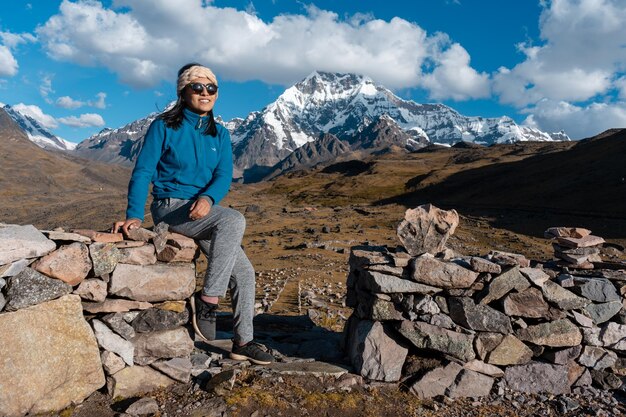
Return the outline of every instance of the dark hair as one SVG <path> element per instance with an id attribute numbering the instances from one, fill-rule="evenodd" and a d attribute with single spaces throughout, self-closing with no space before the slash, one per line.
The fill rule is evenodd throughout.
<path id="1" fill-rule="evenodd" d="M 158 116 L 158 118 L 163 119 L 166 126 L 175 130 L 179 129 L 182 124 L 183 116 L 183 110 L 187 107 L 182 97 L 183 96 L 178 96 L 175 105 Z M 212 109 L 208 114 L 209 117 L 209 121 L 206 125 L 203 133 L 213 137 L 217 136 L 217 128 Z M 178 70 L 177 76 L 180 77 L 183 72 L 193 66 L 202 66 L 198 63 L 188 63 Z"/>

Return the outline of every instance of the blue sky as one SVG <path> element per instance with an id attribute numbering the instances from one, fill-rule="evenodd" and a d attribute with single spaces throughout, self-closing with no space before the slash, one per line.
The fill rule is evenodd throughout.
<path id="1" fill-rule="evenodd" d="M 33 116 L 59 136 L 76 143 L 105 127 L 116 128 L 162 108 L 175 97 L 175 71 L 186 62 L 198 61 L 214 69 L 220 81 L 220 95 L 215 112 L 227 120 L 259 110 L 273 101 L 289 86 L 316 70 L 365 74 L 403 98 L 422 102 L 443 102 L 465 115 L 493 117 L 507 115 L 519 122 L 548 131 L 564 130 L 574 139 L 593 135 L 610 127 L 626 127 L 626 2 L 622 0 L 420 0 L 408 1 L 332 0 L 303 1 L 283 0 L 106 0 L 13 0 L 4 4 L 0 20 L 0 101 Z"/>

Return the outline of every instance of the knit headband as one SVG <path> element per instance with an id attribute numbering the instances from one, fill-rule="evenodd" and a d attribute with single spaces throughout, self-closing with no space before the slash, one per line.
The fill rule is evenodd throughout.
<path id="1" fill-rule="evenodd" d="M 180 96 L 182 91 L 188 83 L 189 84 L 193 80 L 199 78 L 207 78 L 213 83 L 217 85 L 217 79 L 214 73 L 208 68 L 200 65 L 196 65 L 189 68 L 182 73 L 179 77 L 177 83 L 177 95 Z"/>

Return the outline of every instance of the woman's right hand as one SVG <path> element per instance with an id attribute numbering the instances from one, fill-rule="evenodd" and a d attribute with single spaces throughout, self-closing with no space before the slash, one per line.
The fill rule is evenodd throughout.
<path id="1" fill-rule="evenodd" d="M 128 235 L 130 230 L 140 228 L 142 223 L 141 220 L 132 218 L 124 221 L 115 222 L 112 228 L 111 233 L 115 233 L 119 232 L 120 228 L 121 228 L 124 235 Z"/>

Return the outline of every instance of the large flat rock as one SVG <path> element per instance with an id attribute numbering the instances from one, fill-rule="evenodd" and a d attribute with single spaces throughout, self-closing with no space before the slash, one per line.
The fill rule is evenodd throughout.
<path id="1" fill-rule="evenodd" d="M 396 329 L 417 348 L 433 350 L 443 353 L 448 354 L 465 362 L 475 358 L 473 346 L 474 335 L 459 333 L 422 322 L 417 322 L 403 321 L 396 324 Z"/>
<path id="2" fill-rule="evenodd" d="M 474 282 L 479 274 L 471 270 L 465 268 L 455 263 L 441 261 L 429 254 L 425 254 L 413 259 L 411 263 L 412 267 L 412 279 L 418 282 L 435 287 L 448 289 L 469 288 Z"/>
<path id="3" fill-rule="evenodd" d="M 98 348 L 93 332 L 83 317 L 80 299 L 77 295 L 66 295 L 56 300 L 47 302 L 13 312 L 0 315 L 0 332 L 2 339 L 0 346 L 0 415 L 9 417 L 22 416 L 28 413 L 35 414 L 61 410 L 73 403 L 79 403 L 106 383 Z"/>
<path id="4" fill-rule="evenodd" d="M 8 225 L 0 224 L 0 265 L 4 265 L 23 258 L 33 258 L 40 257 L 56 249 L 55 242 L 45 237 L 41 232 L 31 225 Z"/>
<path id="5" fill-rule="evenodd" d="M 138 301 L 154 302 L 172 300 L 183 300 L 190 297 L 195 289 L 195 270 L 192 264 L 160 264 L 140 266 L 141 265 L 118 264 L 111 277 L 109 289 L 109 293 L 114 295 Z"/>

